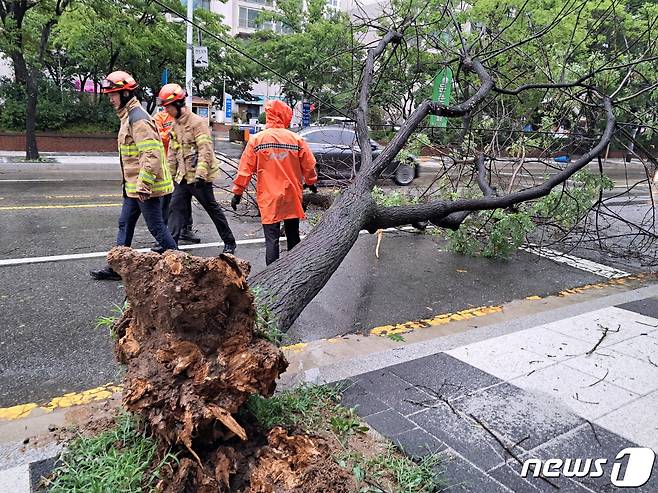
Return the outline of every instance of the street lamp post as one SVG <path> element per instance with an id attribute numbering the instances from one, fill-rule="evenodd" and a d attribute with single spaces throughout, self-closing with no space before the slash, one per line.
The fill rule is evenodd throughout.
<path id="1" fill-rule="evenodd" d="M 186 91 L 187 93 L 186 104 L 190 110 L 192 109 L 193 69 L 193 27 L 192 25 L 194 9 L 194 0 L 187 0 L 187 16 L 188 20 L 187 24 L 186 45 L 187 43 L 186 52 Z"/>

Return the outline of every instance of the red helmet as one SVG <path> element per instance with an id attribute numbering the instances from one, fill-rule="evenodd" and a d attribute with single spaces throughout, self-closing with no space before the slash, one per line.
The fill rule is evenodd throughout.
<path id="1" fill-rule="evenodd" d="M 123 91 L 132 91 L 138 88 L 139 86 L 133 77 L 129 73 L 122 71 L 116 71 L 107 75 L 106 79 L 101 82 L 101 89 L 104 94 Z"/>
<path id="2" fill-rule="evenodd" d="M 159 93 L 159 98 L 161 106 L 167 106 L 177 101 L 184 101 L 187 95 L 185 90 L 179 85 L 174 83 L 170 83 L 162 87 Z"/>

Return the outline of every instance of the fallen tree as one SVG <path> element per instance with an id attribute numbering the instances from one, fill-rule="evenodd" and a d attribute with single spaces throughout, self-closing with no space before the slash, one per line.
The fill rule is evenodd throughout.
<path id="1" fill-rule="evenodd" d="M 490 96 L 502 92 L 483 63 L 473 58 L 463 48 L 459 60 L 459 71 L 476 74 L 480 85 L 471 97 L 460 103 L 448 106 L 427 100 L 419 105 L 379 156 L 373 159 L 368 130 L 368 109 L 369 93 L 374 77 L 376 61 L 390 44 L 403 43 L 405 29 L 412 24 L 388 31 L 375 48 L 369 49 L 363 71 L 355 116 L 361 159 L 361 166 L 354 181 L 337 197 L 318 223 L 298 246 L 286 256 L 253 277 L 250 282 L 260 287 L 272 297 L 270 307 L 282 331 L 287 331 L 305 307 L 322 289 L 339 266 L 356 241 L 362 229 L 374 234 L 377 230 L 428 221 L 439 227 L 457 229 L 471 212 L 504 208 L 548 195 L 553 188 L 563 183 L 599 155 L 611 141 L 616 125 L 613 100 L 604 94 L 592 92 L 606 124 L 597 142 L 589 151 L 541 184 L 524 190 L 498 195 L 488 181 L 487 157 L 480 153 L 471 172 L 475 176 L 482 193 L 482 198 L 451 200 L 436 200 L 421 204 L 392 207 L 378 206 L 372 196 L 372 191 L 380 175 L 395 158 L 428 115 L 456 118 L 472 115 Z M 582 80 L 569 84 L 547 84 L 523 86 L 515 90 L 519 93 L 540 87 L 551 89 L 582 85 Z"/>

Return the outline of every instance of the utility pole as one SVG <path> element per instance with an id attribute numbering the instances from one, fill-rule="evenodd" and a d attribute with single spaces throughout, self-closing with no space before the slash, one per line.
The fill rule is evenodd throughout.
<path id="1" fill-rule="evenodd" d="M 187 0 L 187 27 L 186 42 L 187 46 L 186 53 L 186 86 L 185 88 L 187 93 L 186 104 L 191 111 L 192 107 L 193 72 L 193 27 L 192 25 L 194 9 L 194 0 Z"/>

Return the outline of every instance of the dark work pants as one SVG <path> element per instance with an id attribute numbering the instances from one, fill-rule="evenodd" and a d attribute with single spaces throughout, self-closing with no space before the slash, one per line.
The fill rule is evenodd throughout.
<path id="1" fill-rule="evenodd" d="M 170 206 L 172 194 L 167 195 L 162 197 L 162 212 L 165 225 L 168 225 L 168 223 L 170 212 Z M 185 223 L 183 226 L 183 230 L 193 227 L 193 219 L 192 214 L 191 199 L 188 205 L 188 212 Z"/>
<path id="2" fill-rule="evenodd" d="M 119 229 L 117 237 L 117 246 L 131 246 L 137 221 L 142 214 L 148 229 L 158 243 L 167 250 L 177 250 L 177 245 L 163 221 L 162 212 L 161 198 L 151 198 L 142 202 L 137 199 L 124 196 L 122 208 L 119 220 Z"/>
<path id="3" fill-rule="evenodd" d="M 275 223 L 273 224 L 263 224 L 263 228 L 266 242 L 266 265 L 269 265 L 279 258 L 279 253 L 280 223 Z M 300 222 L 299 219 L 288 219 L 284 221 L 284 228 L 287 241 L 287 249 L 290 250 L 296 246 L 300 241 L 299 226 Z"/>
<path id="4" fill-rule="evenodd" d="M 181 183 L 176 185 L 172 197 L 170 207 L 169 228 L 174 239 L 178 241 L 182 230 L 185 225 L 188 214 L 188 209 L 192 197 L 196 198 L 209 215 L 225 245 L 235 245 L 235 239 L 229 226 L 226 218 L 221 208 L 214 197 L 213 187 L 212 183 L 205 183 L 199 186 L 190 185 L 184 179 Z"/>

